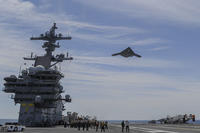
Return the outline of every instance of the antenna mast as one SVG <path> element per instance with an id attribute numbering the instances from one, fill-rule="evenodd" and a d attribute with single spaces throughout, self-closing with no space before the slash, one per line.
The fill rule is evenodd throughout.
<path id="1" fill-rule="evenodd" d="M 58 42 L 56 45 L 56 41 L 59 40 L 70 40 L 73 38 L 70 36 L 63 37 L 63 35 L 61 33 L 57 34 L 55 32 L 56 29 L 58 29 L 56 25 L 56 23 L 54 23 L 52 27 L 51 27 L 49 31 L 45 32 L 45 34 L 41 34 L 40 37 L 31 37 L 30 40 L 41 40 L 45 41 L 42 46 L 43 49 L 44 47 L 46 52 L 44 56 L 39 56 L 33 57 L 31 56 L 30 58 L 24 57 L 24 60 L 35 60 L 35 62 L 34 66 L 42 65 L 43 66 L 47 69 L 48 69 L 53 66 L 60 62 L 63 62 L 65 60 L 73 60 L 73 58 L 71 57 L 66 56 L 63 54 L 59 54 L 55 56 L 51 54 L 53 53 L 51 52 L 55 51 L 55 48 L 59 48 L 60 46 Z M 53 64 L 50 63 L 53 62 Z"/>

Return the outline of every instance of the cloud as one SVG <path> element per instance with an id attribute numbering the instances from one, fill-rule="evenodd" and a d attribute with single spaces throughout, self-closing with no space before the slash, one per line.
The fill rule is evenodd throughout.
<path id="1" fill-rule="evenodd" d="M 66 33 L 66 31 L 70 32 L 70 34 L 72 34 L 74 38 L 77 38 L 83 40 L 95 42 L 100 42 L 104 44 L 121 44 L 119 45 L 128 44 L 134 41 L 133 40 L 132 37 L 127 37 L 133 34 L 143 34 L 147 32 L 147 31 L 141 28 L 135 27 L 120 26 L 120 25 L 116 26 L 108 25 L 99 25 L 88 22 L 84 22 L 75 20 L 70 16 L 72 15 L 66 15 L 66 13 L 61 14 L 51 13 L 45 12 L 47 13 L 40 12 L 40 5 L 39 7 L 28 1 L 14 0 L 9 0 L 7 1 L 0 1 L 0 13 L 1 19 L 0 17 L 1 22 L 0 24 L 5 26 L 8 28 L 17 29 L 15 28 L 23 27 L 25 33 L 25 31 L 30 34 L 30 30 L 33 34 L 33 31 L 37 31 L 41 30 L 41 27 L 44 27 L 44 30 L 48 28 L 49 28 L 48 22 L 49 23 L 56 22 L 63 28 L 59 30 Z M 29 29 L 33 29 L 34 27 L 34 30 L 32 31 Z M 46 8 L 50 7 L 52 6 L 47 6 Z M 16 23 L 10 23 L 14 21 Z"/>
<path id="2" fill-rule="evenodd" d="M 193 113 L 198 114 L 198 110 L 193 103 L 197 100 L 194 96 L 199 93 L 200 81 L 196 80 L 191 77 L 186 77 L 184 78 L 180 75 L 170 75 L 155 71 L 144 71 L 140 69 L 152 67 L 150 69 L 161 69 L 161 71 L 169 71 L 169 68 L 173 69 L 177 69 L 188 66 L 184 66 L 180 63 L 164 60 L 146 59 L 141 59 L 144 64 L 137 63 L 138 60 L 131 59 L 129 60 L 117 58 L 116 61 L 114 58 L 106 57 L 75 57 L 74 62 L 64 64 L 63 72 L 64 72 L 66 76 L 63 83 L 64 86 L 68 86 L 67 93 L 71 94 L 73 100 L 73 104 L 67 106 L 69 110 L 77 109 L 82 114 L 90 114 L 95 115 L 96 112 L 98 119 L 158 119 L 168 115 L 175 115 L 178 113 Z M 92 105 L 85 108 L 85 104 Z M 120 70 L 115 68 L 120 66 Z M 102 109 L 106 109 L 103 114 Z M 110 65 L 110 69 L 106 68 Z M 188 95 L 193 95 L 189 98 Z M 133 69 L 127 69 L 131 67 Z M 186 100 L 185 97 L 188 97 Z"/>
<path id="3" fill-rule="evenodd" d="M 82 28 L 90 29 L 96 31 L 96 30 L 100 32 L 109 31 L 117 30 L 118 31 L 123 31 L 121 32 L 126 31 L 128 33 L 130 32 L 135 33 L 133 32 L 138 33 L 142 33 L 146 32 L 145 30 L 137 28 L 133 28 L 121 26 L 115 26 L 99 25 L 91 24 L 89 23 L 76 21 L 72 20 L 67 20 L 63 21 L 59 20 L 61 21 L 57 21 L 63 24 L 69 25 L 73 27 L 77 27 L 77 29 Z"/>
<path id="4" fill-rule="evenodd" d="M 188 87 L 195 83 L 194 87 L 193 87 L 196 92 L 198 86 L 197 82 L 187 82 L 187 79 L 183 79 L 179 80 L 179 77 L 166 75 L 159 72 L 140 71 L 144 67 L 148 68 L 150 67 L 155 69 L 162 68 L 161 70 L 169 69 L 170 66 L 172 70 L 173 69 L 179 69 L 181 65 L 176 63 L 167 61 L 153 60 L 143 60 L 144 64 L 141 64 L 136 61 L 128 62 L 119 59 L 117 60 L 102 58 L 95 58 L 85 57 L 78 60 L 73 61 L 73 63 L 67 64 L 70 66 L 64 68 L 64 72 L 67 76 L 64 83 L 76 88 L 80 88 L 80 92 L 84 87 L 88 91 L 93 91 L 88 88 L 102 88 L 106 91 L 110 90 L 109 94 L 117 94 L 112 91 L 117 91 L 121 92 L 127 89 L 129 93 L 133 90 L 138 93 L 144 94 L 148 93 L 149 95 L 156 94 L 158 97 L 161 92 L 188 91 Z M 107 69 L 108 66 L 113 69 Z M 159 66 L 156 64 L 164 64 Z M 148 65 L 152 63 L 154 65 Z M 120 70 L 117 69 L 119 66 Z"/>
<path id="5" fill-rule="evenodd" d="M 189 24 L 191 27 L 191 24 L 199 25 L 200 20 L 198 16 L 200 12 L 198 6 L 199 8 L 200 2 L 197 0 L 189 0 L 191 1 L 185 0 L 175 0 L 177 1 L 171 0 L 164 0 L 166 1 L 160 0 L 147 0 L 149 1 L 143 0 L 108 0 L 110 1 L 102 0 L 101 1 L 85 0 L 86 1 L 76 0 L 81 3 L 89 5 L 89 6 L 97 8 L 101 10 L 113 11 L 130 17 L 147 19 L 149 21 L 154 21 L 161 20 L 169 22 L 177 22 L 183 24 Z"/>
<path id="6" fill-rule="evenodd" d="M 73 78 L 73 79 L 77 79 L 79 82 L 82 78 L 83 79 L 97 83 L 99 78 L 100 79 L 100 83 L 111 82 L 113 79 L 113 82 L 121 83 L 123 87 L 123 85 L 127 83 L 136 85 L 136 84 L 144 86 L 150 86 L 150 82 L 156 86 L 159 81 L 162 81 L 162 84 L 167 83 L 171 84 L 171 80 L 169 81 L 168 82 L 168 78 L 165 78 L 159 74 L 152 74 L 147 72 L 139 71 L 142 67 L 159 69 L 158 68 L 167 69 L 171 68 L 170 67 L 174 69 L 176 68 L 180 68 L 181 64 L 176 63 L 171 61 L 153 60 L 149 59 L 145 60 L 142 61 L 145 63 L 137 62 L 137 60 L 129 60 L 129 61 L 122 59 L 115 59 L 117 60 L 107 57 L 108 58 L 98 57 L 91 57 L 80 57 L 79 60 L 75 60 L 74 62 L 70 64 L 73 69 L 67 70 L 73 73 L 73 75 L 77 78 Z M 106 66 L 110 66 L 114 69 L 108 70 L 107 70 Z M 121 69 L 119 72 L 115 67 L 120 67 Z M 133 68 L 129 71 L 128 68 Z M 142 81 L 145 84 L 141 84 Z M 168 87 L 171 88 L 175 88 L 173 87 Z M 132 69 L 135 68 L 135 70 Z M 89 70 L 91 71 L 86 71 Z"/>
<path id="7" fill-rule="evenodd" d="M 165 60 L 158 58 L 130 58 L 126 59 L 119 57 L 114 58 L 104 56 L 100 57 L 96 54 L 98 50 L 94 51 L 96 57 L 91 56 L 91 52 L 86 49 L 87 53 L 83 56 L 75 56 L 75 59 L 72 63 L 66 62 L 62 64 L 63 70 L 65 74 L 65 78 L 61 81 L 67 93 L 71 95 L 73 99 L 73 104 L 67 105 L 67 111 L 71 108 L 72 111 L 78 111 L 87 114 L 98 114 L 100 119 L 150 119 L 159 115 L 163 114 L 162 112 L 180 112 L 189 111 L 191 108 L 194 113 L 199 111 L 198 107 L 193 109 L 194 105 L 189 103 L 199 101 L 198 97 L 200 84 L 199 81 L 184 75 L 184 79 L 179 77 L 179 74 L 175 73 L 172 75 L 164 73 L 171 70 L 175 71 L 178 69 L 188 67 L 180 62 L 169 60 Z M 1 47 L 0 52 L 0 57 L 1 79 L 11 74 L 18 74 L 18 70 L 23 61 L 20 57 L 26 56 L 27 53 L 33 52 L 42 53 L 42 49 L 39 49 L 41 43 L 37 43 L 28 41 L 30 34 L 37 34 L 44 30 L 48 29 L 51 23 L 55 21 L 64 29 L 58 29 L 62 32 L 67 30 L 71 31 L 74 37 L 80 39 L 81 43 L 77 44 L 76 53 L 80 53 L 80 45 L 83 49 L 82 43 L 87 40 L 105 44 L 111 44 L 111 46 L 117 46 L 113 44 L 126 44 L 142 46 L 157 45 L 162 44 L 167 42 L 167 40 L 149 35 L 147 37 L 133 38 L 132 35 L 142 35 L 151 32 L 141 28 L 125 26 L 117 26 L 102 24 L 102 25 L 91 23 L 90 21 L 86 22 L 75 20 L 70 15 L 40 12 L 41 8 L 28 1 L 16 0 L 8 0 L 6 1 L 0 0 L 0 43 Z M 111 4 L 107 4 L 102 0 L 102 4 L 101 8 L 106 8 L 114 11 L 118 10 L 122 13 L 131 12 L 127 15 L 133 15 L 133 9 L 137 17 L 145 16 L 151 14 L 159 18 L 159 12 L 164 13 L 163 9 L 158 10 L 153 8 L 152 3 L 148 6 L 142 1 L 135 1 L 134 5 L 131 1 L 116 1 L 122 5 L 116 5 L 115 10 Z M 14 101 L 9 101 L 7 107 L 2 111 L 7 113 L 6 116 L 17 116 L 17 110 L 12 110 Z M 3 100 L 0 104 L 4 106 L 8 99 L 7 94 L 1 92 L 0 94 Z M 159 50 L 164 49 L 164 45 L 151 50 Z M 166 6 L 166 16 L 169 11 L 168 6 Z M 99 1 L 89 3 L 94 4 L 99 4 Z M 137 11 L 143 15 L 137 15 Z M 145 11 L 141 7 L 145 8 L 148 7 Z M 158 15 L 153 13 L 158 11 Z M 183 108 L 182 103 L 186 103 Z M 112 0 L 108 2 L 117 2 Z M 49 4 L 45 9 L 50 7 Z M 128 6 L 125 11 L 126 4 Z M 148 9 L 151 12 L 147 13 Z M 94 43 L 95 47 L 98 44 Z M 173 111 L 169 108 L 175 109 Z M 91 106 L 86 106 L 86 104 Z"/>
<path id="8" fill-rule="evenodd" d="M 0 9 L 3 13 L 17 15 L 26 15 L 24 14 L 30 11 L 35 7 L 31 2 L 18 0 L 11 0 L 3 1 L 5 0 L 0 0 L 1 6 L 0 4 Z"/>
<path id="9" fill-rule="evenodd" d="M 133 42 L 132 44 L 133 46 L 138 45 L 142 46 L 143 45 L 147 45 L 152 44 L 150 45 L 155 44 L 153 45 L 157 44 L 161 44 L 166 42 L 168 42 L 159 38 L 147 38 L 149 39 L 138 40 Z"/>
<path id="10" fill-rule="evenodd" d="M 0 10 L 1 11 L 0 16 L 2 16 L 4 20 L 9 19 L 7 20 L 14 19 L 22 20 L 19 22 L 25 22 L 39 27 L 43 26 L 47 27 L 45 23 L 41 23 L 41 21 L 46 22 L 53 21 L 53 23 L 56 19 L 56 23 L 57 22 L 64 25 L 68 25 L 69 28 L 74 28 L 75 30 L 80 29 L 87 29 L 101 32 L 108 31 L 119 30 L 123 32 L 124 31 L 126 31 L 128 33 L 138 33 L 145 32 L 143 29 L 126 27 L 122 26 L 117 26 L 97 25 L 86 22 L 83 22 L 74 20 L 69 16 L 71 15 L 65 15 L 65 13 L 61 14 L 47 13 L 43 13 L 39 12 L 39 10 L 37 6 L 36 6 L 32 3 L 27 1 L 15 0 L 11 0 L 5 1 L 1 0 L 0 3 L 1 3 Z M 30 18 L 31 16 L 31 19 L 27 19 Z"/>
<path id="11" fill-rule="evenodd" d="M 200 81 L 192 79 L 188 77 L 184 79 L 180 76 L 175 75 L 171 76 L 163 73 L 150 72 L 146 72 L 135 70 L 125 71 L 124 72 L 122 68 L 120 72 L 114 69 L 115 65 L 113 65 L 111 70 L 108 70 L 104 67 L 99 67 L 91 66 L 91 61 L 84 64 L 75 62 L 68 64 L 68 68 L 64 67 L 63 70 L 66 76 L 64 80 L 63 85 L 69 87 L 66 90 L 67 93 L 71 94 L 73 101 L 73 105 L 68 105 L 70 109 L 77 109 L 80 113 L 85 114 L 95 114 L 96 113 L 99 119 L 157 119 L 164 116 L 168 114 L 173 115 L 177 113 L 177 112 L 182 113 L 197 113 L 198 109 L 193 107 L 195 106 L 189 103 L 195 102 L 197 100 L 194 96 L 199 93 Z M 85 104 L 93 106 L 88 106 L 85 108 Z M 102 113 L 102 109 L 107 109 L 103 111 L 106 113 Z M 189 98 L 188 95 L 193 95 Z M 165 68 L 161 69 L 165 71 Z M 184 106 L 180 106 L 184 103 Z M 108 63 L 103 63 L 104 65 Z M 186 100 L 185 97 L 188 97 Z M 119 60 L 119 64 L 121 63 Z M 100 63 L 99 61 L 96 62 Z"/>
<path id="12" fill-rule="evenodd" d="M 74 62 L 80 64 L 78 63 L 87 64 L 92 64 L 107 65 L 116 66 L 121 67 L 119 66 L 134 67 L 141 67 L 158 68 L 175 68 L 175 67 L 177 68 L 183 65 L 179 64 L 181 63 L 177 63 L 177 61 L 173 61 L 157 59 L 145 58 L 137 59 L 139 58 L 126 58 L 120 57 L 116 58 L 110 57 L 98 57 L 80 56 L 76 56 L 73 58 L 75 58 Z"/>
<path id="13" fill-rule="evenodd" d="M 149 49 L 149 51 L 160 51 L 169 49 L 171 47 L 165 46 L 159 46 L 161 47 L 157 47 Z"/>

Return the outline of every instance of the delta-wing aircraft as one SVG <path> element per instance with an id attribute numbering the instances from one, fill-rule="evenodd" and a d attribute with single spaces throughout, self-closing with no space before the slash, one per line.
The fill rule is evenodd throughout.
<path id="1" fill-rule="evenodd" d="M 112 56 L 115 56 L 120 55 L 127 58 L 130 57 L 135 56 L 140 58 L 142 56 L 138 54 L 137 54 L 129 47 L 124 50 L 118 53 L 112 54 Z"/>

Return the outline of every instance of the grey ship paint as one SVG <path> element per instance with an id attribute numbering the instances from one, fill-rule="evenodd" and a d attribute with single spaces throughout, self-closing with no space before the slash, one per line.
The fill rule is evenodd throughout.
<path id="1" fill-rule="evenodd" d="M 4 84 L 5 88 L 3 91 L 7 93 L 14 93 L 13 98 L 16 104 L 19 103 L 20 105 L 20 109 L 18 122 L 23 125 L 32 127 L 33 126 L 52 126 L 58 124 L 62 121 L 62 111 L 64 110 L 64 106 L 63 101 L 67 102 L 71 102 L 71 99 L 69 95 L 66 95 L 64 99 L 60 94 L 64 92 L 63 88 L 59 81 L 65 76 L 56 68 L 56 64 L 65 60 L 73 60 L 73 58 L 63 54 L 58 54 L 54 56 L 52 53 L 55 49 L 60 47 L 58 43 L 55 42 L 58 40 L 71 40 L 71 37 L 63 37 L 61 33 L 57 34 L 54 32 L 57 28 L 55 22 L 50 30 L 45 33 L 40 35 L 40 37 L 31 37 L 30 40 L 41 40 L 45 41 L 42 47 L 47 52 L 42 56 L 33 56 L 33 54 L 29 57 L 23 59 L 26 60 L 34 60 L 34 66 L 21 71 L 21 74 L 17 77 L 13 75 L 4 78 L 5 82 Z"/>

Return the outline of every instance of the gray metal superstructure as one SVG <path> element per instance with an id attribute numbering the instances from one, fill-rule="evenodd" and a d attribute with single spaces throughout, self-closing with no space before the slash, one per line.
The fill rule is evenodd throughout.
<path id="1" fill-rule="evenodd" d="M 68 37 L 63 37 L 61 33 L 56 35 L 55 31 L 57 28 L 55 22 L 50 30 L 45 33 L 40 35 L 40 37 L 31 37 L 30 40 L 43 40 L 45 41 L 42 48 L 45 48 L 46 53 L 41 56 L 35 56 L 31 53 L 31 57 L 25 57 L 24 60 L 34 60 L 34 66 L 33 66 L 21 71 L 21 73 L 18 77 L 14 75 L 9 76 L 4 78 L 5 82 L 4 84 L 5 88 L 2 90 L 8 93 L 15 93 L 12 97 L 17 105 L 19 102 L 20 106 L 19 116 L 18 123 L 27 126 L 52 126 L 58 124 L 62 121 L 62 113 L 64 109 L 64 102 L 71 102 L 71 99 L 69 95 L 66 95 L 64 99 L 60 94 L 64 92 L 63 87 L 60 83 L 59 80 L 65 76 L 57 69 L 56 64 L 65 60 L 73 60 L 73 58 L 67 55 L 61 54 L 53 55 L 52 53 L 55 49 L 60 47 L 58 43 L 55 42 L 58 40 L 71 40 L 71 37 L 67 36 Z"/>

